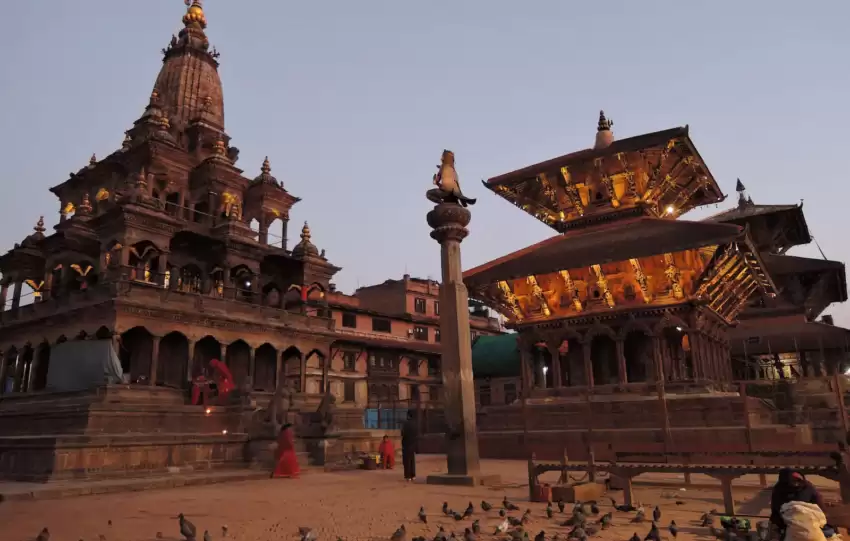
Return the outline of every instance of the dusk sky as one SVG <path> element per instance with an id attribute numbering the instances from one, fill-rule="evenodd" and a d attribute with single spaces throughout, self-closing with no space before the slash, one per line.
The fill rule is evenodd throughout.
<path id="1" fill-rule="evenodd" d="M 850 222 L 850 153 L 848 91 L 850 87 L 850 1 L 797 2 L 788 0 L 642 1 L 493 0 L 357 1 L 209 0 L 204 3 L 210 40 L 220 53 L 227 130 L 241 153 L 238 164 L 253 179 L 267 154 L 274 174 L 290 193 L 304 199 L 293 208 L 289 242 L 293 246 L 304 220 L 309 221 L 314 241 L 342 271 L 334 280 L 343 292 L 405 274 L 439 279 L 439 247 L 429 236 L 426 193 L 444 148 L 453 150 L 465 194 L 479 198 L 462 254 L 467 269 L 552 235 L 552 230 L 483 188 L 479 180 L 592 145 L 600 108 L 614 120 L 615 135 L 623 137 L 689 124 L 693 141 L 729 199 L 724 204 L 687 215 L 692 220 L 735 204 L 735 179 L 740 176 L 756 204 L 794 204 L 803 199 L 810 230 L 829 259 L 850 259 L 847 227 Z M 100 158 L 119 148 L 125 132 L 144 109 L 161 64 L 161 50 L 180 28 L 185 7 L 181 0 L 4 1 L 0 27 L 0 116 L 4 197 L 0 198 L 0 245 L 4 251 L 27 236 L 41 214 L 50 227 L 58 221 L 59 202 L 47 190 L 87 164 L 92 152 Z M 821 257 L 814 243 L 791 251 L 798 256 Z M 844 325 L 850 325 L 850 306 L 830 309 Z"/>

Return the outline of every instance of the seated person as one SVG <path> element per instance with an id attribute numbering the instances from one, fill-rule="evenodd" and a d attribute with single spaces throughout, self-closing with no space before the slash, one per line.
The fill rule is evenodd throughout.
<path id="1" fill-rule="evenodd" d="M 381 464 L 384 469 L 393 469 L 395 460 L 395 452 L 393 443 L 385 434 L 379 447 L 379 452 L 381 460 Z"/>
<path id="2" fill-rule="evenodd" d="M 785 468 L 780 471 L 778 480 L 773 489 L 771 500 L 771 513 L 770 520 L 782 533 L 787 528 L 781 513 L 781 509 L 784 504 L 791 502 L 801 502 L 817 505 L 823 511 L 824 505 L 821 495 L 813 485 L 807 480 L 803 474 L 790 468 Z"/>

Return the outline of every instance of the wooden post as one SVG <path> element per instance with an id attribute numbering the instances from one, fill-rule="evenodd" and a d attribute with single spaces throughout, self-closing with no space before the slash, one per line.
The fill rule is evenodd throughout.
<path id="1" fill-rule="evenodd" d="M 537 492 L 537 479 L 534 462 L 535 457 L 534 453 L 531 453 L 527 462 L 528 466 L 529 492 L 529 501 L 531 502 L 535 501 L 535 496 Z"/>
<path id="2" fill-rule="evenodd" d="M 623 489 L 624 505 L 633 505 L 633 497 L 632 476 L 624 472 L 621 477 L 620 477 L 623 483 Z"/>
<path id="3" fill-rule="evenodd" d="M 591 483 L 595 483 L 597 478 L 596 472 L 595 453 L 593 449 L 592 443 L 588 442 L 588 481 Z"/>
<path id="4" fill-rule="evenodd" d="M 684 481 L 685 485 L 690 486 L 691 484 L 691 473 L 689 467 L 691 462 L 689 453 L 683 454 L 683 466 L 685 466 L 684 477 Z"/>
<path id="5" fill-rule="evenodd" d="M 561 459 L 561 464 L 562 468 L 561 473 L 559 480 L 559 484 L 565 485 L 569 483 L 569 476 L 568 472 L 567 467 L 569 460 L 566 448 L 564 448 Z"/>
<path id="6" fill-rule="evenodd" d="M 848 426 L 848 416 L 843 393 L 841 386 L 841 375 L 839 374 L 840 370 L 836 370 L 833 376 L 833 382 L 835 389 L 839 414 L 841 416 L 841 420 L 843 432 L 843 436 L 838 441 L 845 441 L 850 430 Z"/>
<path id="7" fill-rule="evenodd" d="M 721 486 L 723 497 L 725 515 L 734 516 L 735 512 L 734 502 L 731 484 L 733 477 L 726 475 L 722 475 L 718 477 L 721 482 Z"/>
<path id="8" fill-rule="evenodd" d="M 523 446 L 526 456 L 531 456 L 531 450 L 529 440 L 528 420 L 527 399 L 527 395 L 531 388 L 526 387 L 522 389 L 521 400 L 521 413 L 523 429 Z"/>

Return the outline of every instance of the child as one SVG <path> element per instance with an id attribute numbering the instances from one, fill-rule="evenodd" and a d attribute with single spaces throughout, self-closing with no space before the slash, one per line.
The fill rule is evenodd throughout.
<path id="1" fill-rule="evenodd" d="M 391 440 L 385 434 L 379 447 L 379 451 L 381 458 L 381 464 L 384 469 L 393 469 L 395 460 L 395 455 L 394 446 Z"/>

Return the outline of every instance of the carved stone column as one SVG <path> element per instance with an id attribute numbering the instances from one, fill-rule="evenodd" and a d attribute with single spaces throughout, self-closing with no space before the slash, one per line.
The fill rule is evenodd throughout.
<path id="1" fill-rule="evenodd" d="M 553 383 L 554 383 L 553 387 L 557 389 L 563 387 L 563 379 L 559 347 L 559 344 L 554 344 L 551 338 L 546 341 L 548 351 L 549 351 L 552 362 Z"/>
<path id="2" fill-rule="evenodd" d="M 20 280 L 16 280 L 14 284 L 12 304 L 11 310 L 16 316 L 19 309 L 20 303 L 21 294 L 23 282 Z"/>
<path id="3" fill-rule="evenodd" d="M 248 373 L 247 378 L 250 385 L 251 390 L 254 390 L 255 376 L 255 353 L 256 351 L 253 347 L 249 349 L 249 362 Z"/>
<path id="4" fill-rule="evenodd" d="M 193 340 L 189 340 L 189 353 L 188 358 L 186 362 L 186 381 L 191 383 L 193 378 L 192 374 L 194 363 L 194 359 L 197 342 Z"/>
<path id="5" fill-rule="evenodd" d="M 0 314 L 6 311 L 6 306 L 8 291 L 9 284 L 7 280 L 3 280 L 0 284 Z"/>
<path id="6" fill-rule="evenodd" d="M 152 386 L 156 385 L 156 381 L 158 369 L 159 349 L 161 337 L 157 336 L 152 336 L 152 343 L 150 367 L 149 379 L 148 384 Z"/>
<path id="7" fill-rule="evenodd" d="M 440 320 L 444 409 L 447 428 L 446 432 L 447 474 L 428 476 L 427 483 L 474 486 L 486 480 L 481 476 L 476 421 L 467 289 L 462 280 L 461 256 L 460 243 L 468 234 L 466 227 L 471 219 L 471 212 L 456 202 L 443 201 L 437 204 L 427 215 L 428 224 L 433 228 L 431 235 L 441 246 L 442 283 L 440 289 Z"/>
<path id="8" fill-rule="evenodd" d="M 531 364 L 530 353 L 522 341 L 518 341 L 518 345 L 520 349 L 521 368 L 520 372 L 522 389 L 523 396 L 528 396 L 533 386 L 533 380 L 530 376 L 531 372 Z"/>
<path id="9" fill-rule="evenodd" d="M 615 342 L 616 346 L 616 352 L 618 363 L 618 384 L 626 384 L 628 380 L 626 361 L 624 351 L 624 338 L 617 338 Z"/>
<path id="10" fill-rule="evenodd" d="M 288 239 L 287 235 L 288 225 L 288 220 L 289 219 L 285 218 L 281 220 L 282 224 L 281 229 L 281 235 L 282 239 L 281 242 L 281 246 L 283 250 L 287 250 Z"/>

